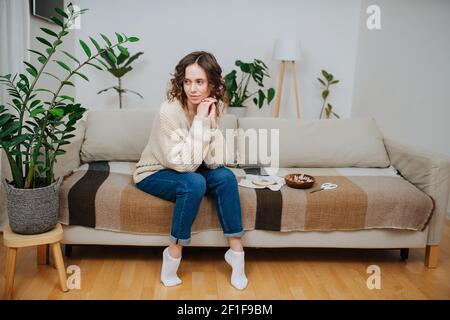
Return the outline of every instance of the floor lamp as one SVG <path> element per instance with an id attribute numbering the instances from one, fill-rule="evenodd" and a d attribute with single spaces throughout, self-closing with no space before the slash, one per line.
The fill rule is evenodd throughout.
<path id="1" fill-rule="evenodd" d="M 293 40 L 289 39 L 277 39 L 274 46 L 273 59 L 281 62 L 278 84 L 277 91 L 275 111 L 275 117 L 279 117 L 280 111 L 280 107 L 284 77 L 285 72 L 286 64 L 290 63 L 292 66 L 292 75 L 294 80 L 296 104 L 297 118 L 300 119 L 300 101 L 298 89 L 296 66 L 295 61 L 300 59 L 300 41 Z"/>

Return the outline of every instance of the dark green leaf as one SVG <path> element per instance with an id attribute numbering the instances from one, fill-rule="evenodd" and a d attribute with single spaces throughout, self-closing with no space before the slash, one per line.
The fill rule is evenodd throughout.
<path id="1" fill-rule="evenodd" d="M 8 121 L 12 118 L 12 114 L 6 113 L 8 114 L 0 115 L 0 127 L 2 126 Z"/>
<path id="2" fill-rule="evenodd" d="M 316 79 L 323 85 L 326 86 L 325 82 L 321 79 L 319 78 Z"/>
<path id="3" fill-rule="evenodd" d="M 141 55 L 143 54 L 143 52 L 139 52 L 135 54 L 130 57 L 124 66 L 125 67 L 127 67 L 129 65 Z"/>
<path id="4" fill-rule="evenodd" d="M 106 69 L 109 69 L 108 65 L 102 60 L 98 58 L 95 59 L 95 60 L 102 64 Z"/>
<path id="5" fill-rule="evenodd" d="M 67 85 L 75 87 L 75 86 L 72 82 L 68 81 L 63 81 L 62 83 L 63 85 Z"/>
<path id="6" fill-rule="evenodd" d="M 268 103 L 270 103 L 273 99 L 275 96 L 275 89 L 273 88 L 269 88 L 268 90 L 268 94 L 267 99 L 268 97 Z"/>
<path id="7" fill-rule="evenodd" d="M 330 84 L 334 84 L 339 83 L 339 80 L 334 80 L 330 82 Z"/>
<path id="8" fill-rule="evenodd" d="M 35 107 L 40 103 L 42 102 L 39 100 L 34 100 L 30 105 L 29 109 L 33 109 Z"/>
<path id="9" fill-rule="evenodd" d="M 121 34 L 120 36 L 120 34 L 116 32 L 115 34 L 116 34 L 118 42 L 121 43 L 123 42 L 123 38 Z"/>
<path id="10" fill-rule="evenodd" d="M 63 68 L 69 72 L 71 72 L 71 70 L 64 62 L 56 60 L 55 62 Z"/>
<path id="11" fill-rule="evenodd" d="M 74 102 L 74 98 L 69 96 L 63 95 L 58 97 L 63 99 L 59 101 L 68 100 L 69 100 L 73 102 Z"/>
<path id="12" fill-rule="evenodd" d="M 116 57 L 112 52 L 112 50 L 107 50 L 106 52 L 110 60 L 115 64 L 117 63 L 117 61 Z"/>
<path id="13" fill-rule="evenodd" d="M 328 90 L 324 90 L 322 93 L 322 98 L 325 99 L 328 97 L 329 93 L 329 91 Z"/>
<path id="14" fill-rule="evenodd" d="M 109 47 L 113 45 L 111 43 L 107 36 L 103 35 L 105 34 L 100 34 L 101 36 Z"/>
<path id="15" fill-rule="evenodd" d="M 98 52 L 102 51 L 101 50 L 101 48 L 98 43 L 94 38 L 90 37 L 89 38 L 94 45 Z"/>
<path id="16" fill-rule="evenodd" d="M 54 49 L 52 48 L 47 48 L 46 51 L 48 55 L 52 55 L 50 54 L 54 53 Z"/>
<path id="17" fill-rule="evenodd" d="M 52 47 L 52 45 L 49 41 L 44 38 L 40 37 L 36 37 L 37 40 L 42 43 L 50 47 Z"/>
<path id="18" fill-rule="evenodd" d="M 53 115 L 57 117 L 62 117 L 64 114 L 64 110 L 55 108 L 54 109 L 50 109 L 49 112 Z"/>
<path id="19" fill-rule="evenodd" d="M 65 55 L 77 63 L 80 64 L 80 61 L 72 55 L 69 53 L 65 51 L 62 51 Z"/>
<path id="20" fill-rule="evenodd" d="M 38 56 L 38 60 L 41 64 L 45 64 L 47 62 L 47 58 L 40 56 L 39 58 Z"/>
<path id="21" fill-rule="evenodd" d="M 64 28 L 64 23 L 57 17 L 51 17 L 50 20 L 51 20 L 58 25 L 63 28 Z"/>
<path id="22" fill-rule="evenodd" d="M 45 58 L 45 55 L 35 50 L 27 49 L 27 51 L 29 51 Z"/>
<path id="23" fill-rule="evenodd" d="M 84 51 L 88 57 L 89 59 L 91 56 L 91 51 L 85 42 L 81 40 L 79 40 L 80 43 Z"/>
<path id="24" fill-rule="evenodd" d="M 116 77 L 119 78 L 126 74 L 127 73 L 132 70 L 132 67 L 128 67 L 126 68 L 122 67 L 117 69 L 113 69 L 107 70 L 111 73 Z"/>
<path id="25" fill-rule="evenodd" d="M 60 8 L 56 7 L 55 10 L 56 12 L 62 16 L 67 19 L 69 18 L 67 14 Z"/>
<path id="26" fill-rule="evenodd" d="M 52 74 L 47 72 L 44 72 L 42 73 L 52 77 L 53 78 L 60 82 L 62 82 L 62 80 L 56 76 Z"/>
<path id="27" fill-rule="evenodd" d="M 29 63 L 24 61 L 24 62 L 29 68 L 26 69 L 28 73 L 29 72 L 33 77 L 36 77 L 38 73 L 36 68 L 32 65 Z"/>
<path id="28" fill-rule="evenodd" d="M 90 63 L 88 62 L 87 64 L 94 67 L 99 70 L 102 71 L 104 70 L 100 67 L 92 63 Z"/>
<path id="29" fill-rule="evenodd" d="M 258 90 L 259 101 L 258 102 L 258 107 L 260 108 L 262 107 L 264 102 L 265 96 L 262 90 Z"/>
<path id="30" fill-rule="evenodd" d="M 9 143 L 11 147 L 22 143 L 28 139 L 28 136 L 24 134 L 14 137 Z"/>
<path id="31" fill-rule="evenodd" d="M 55 156 L 62 155 L 66 153 L 66 151 L 61 149 L 58 149 L 57 151 L 56 149 Z"/>
<path id="32" fill-rule="evenodd" d="M 118 48 L 121 53 L 122 54 L 126 56 L 127 58 L 129 55 L 129 53 L 127 49 L 119 45 L 118 44 Z"/>
<path id="33" fill-rule="evenodd" d="M 20 127 L 20 123 L 17 121 L 18 122 L 14 122 L 7 126 L 1 131 L 0 132 L 0 138 L 3 138 L 7 136 L 15 131 Z"/>
<path id="34" fill-rule="evenodd" d="M 41 30 L 50 35 L 56 37 L 58 37 L 58 34 L 51 30 L 46 28 L 41 28 Z"/>
<path id="35" fill-rule="evenodd" d="M 41 89 L 37 89 L 33 91 L 40 92 L 47 92 L 52 94 L 53 95 L 55 94 L 51 91 L 47 89 L 39 88 Z"/>
<path id="36" fill-rule="evenodd" d="M 29 82 L 28 78 L 24 75 L 23 74 L 19 74 L 20 79 L 29 87 Z"/>
<path id="37" fill-rule="evenodd" d="M 132 42 L 136 42 L 139 41 L 139 38 L 135 37 L 130 37 L 129 36 L 128 41 Z"/>
<path id="38" fill-rule="evenodd" d="M 89 81 L 89 80 L 85 75 L 78 72 L 74 72 L 74 74 L 76 74 L 81 77 L 87 81 Z"/>
<path id="39" fill-rule="evenodd" d="M 29 117 L 34 117 L 39 114 L 42 113 L 46 112 L 46 109 L 42 107 L 38 107 L 31 111 L 29 115 L 31 116 Z"/>

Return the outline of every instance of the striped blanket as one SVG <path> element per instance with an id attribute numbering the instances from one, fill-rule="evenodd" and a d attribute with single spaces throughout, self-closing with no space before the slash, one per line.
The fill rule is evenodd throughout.
<path id="1" fill-rule="evenodd" d="M 243 225 L 245 230 L 257 229 L 286 232 L 293 231 L 325 231 L 388 228 L 411 230 L 423 230 L 430 218 L 434 208 L 433 200 L 399 175 L 393 167 L 382 169 L 370 168 L 282 168 L 276 175 L 283 176 L 289 173 L 306 173 L 316 177 L 315 188 L 325 182 L 338 183 L 338 189 L 310 193 L 311 190 L 293 189 L 285 185 L 278 191 L 239 187 Z M 132 162 L 94 162 L 82 166 L 65 178 L 61 186 L 60 199 L 60 222 L 67 225 L 79 225 L 98 229 L 139 234 L 169 234 L 174 203 L 160 199 L 139 190 L 133 182 L 132 175 L 136 164 Z M 192 228 L 193 233 L 208 230 L 221 230 L 213 200 L 206 196 L 201 204 L 198 216 Z M 230 168 L 239 179 L 247 174 L 261 174 L 261 168 L 245 169 Z"/>

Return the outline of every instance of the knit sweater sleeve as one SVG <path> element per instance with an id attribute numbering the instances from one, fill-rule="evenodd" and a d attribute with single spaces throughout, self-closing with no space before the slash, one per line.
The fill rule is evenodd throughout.
<path id="1" fill-rule="evenodd" d="M 209 133 L 210 123 L 210 119 L 206 117 L 195 116 L 189 130 L 184 129 L 179 120 L 180 115 L 164 112 L 160 112 L 160 122 L 159 143 L 163 151 L 160 159 L 162 166 L 181 172 L 194 172 L 201 165 L 209 146 L 211 137 Z"/>

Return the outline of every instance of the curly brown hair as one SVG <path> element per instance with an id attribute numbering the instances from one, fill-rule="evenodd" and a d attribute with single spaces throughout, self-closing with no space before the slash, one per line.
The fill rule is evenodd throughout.
<path id="1" fill-rule="evenodd" d="M 186 93 L 184 92 L 183 83 L 185 76 L 185 71 L 187 67 L 193 64 L 198 64 L 205 72 L 207 76 L 208 84 L 210 86 L 211 96 L 212 97 L 223 103 L 224 108 L 228 102 L 228 99 L 226 95 L 226 87 L 225 82 L 222 76 L 222 70 L 215 57 L 210 53 L 203 51 L 196 51 L 187 55 L 181 59 L 175 68 L 175 73 L 171 75 L 174 77 L 170 80 L 171 85 L 166 94 L 168 100 L 173 102 L 175 98 L 180 102 L 183 108 L 187 109 L 188 106 Z M 218 107 L 216 111 L 219 116 L 220 114 L 220 107 Z"/>

